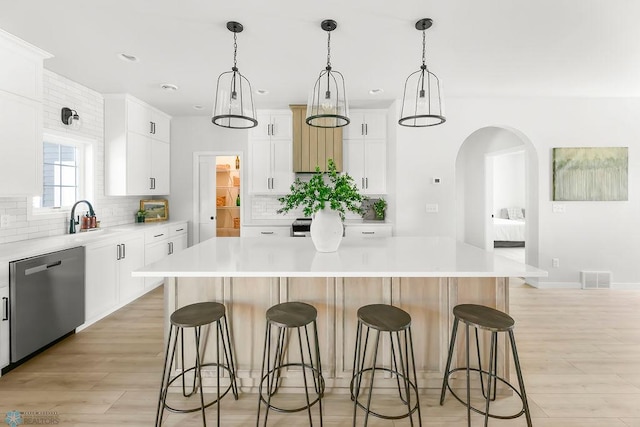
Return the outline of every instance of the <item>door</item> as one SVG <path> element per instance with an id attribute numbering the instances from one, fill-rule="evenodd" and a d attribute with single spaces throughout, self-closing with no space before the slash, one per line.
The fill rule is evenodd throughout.
<path id="1" fill-rule="evenodd" d="M 229 153 L 206 153 L 196 154 L 197 174 L 196 172 L 194 187 L 198 189 L 196 200 L 194 200 L 194 210 L 197 214 L 193 224 L 197 224 L 194 230 L 194 239 L 196 243 L 215 237 L 240 237 L 242 189 L 241 182 L 242 177 L 241 166 L 243 162 L 241 153 Z M 268 147 L 268 141 L 264 141 Z M 176 248 L 174 242 L 174 253 Z"/>
<path id="2" fill-rule="evenodd" d="M 150 143 L 151 149 L 151 172 L 150 176 L 154 179 L 152 183 L 154 188 L 151 190 L 151 194 L 164 195 L 170 194 L 170 144 L 152 139 Z"/>
<path id="3" fill-rule="evenodd" d="M 151 138 L 134 132 L 128 132 L 127 136 L 126 171 L 127 195 L 143 195 L 150 194 L 152 186 L 150 164 Z"/>
<path id="4" fill-rule="evenodd" d="M 117 265 L 118 249 L 115 242 L 87 244 L 85 251 L 86 263 L 85 288 L 86 295 L 85 300 L 85 317 L 87 321 L 91 320 L 115 306 L 118 301 Z"/>
<path id="5" fill-rule="evenodd" d="M 145 265 L 144 254 L 144 235 L 139 235 L 124 241 L 121 245 L 121 254 L 119 262 L 119 297 L 121 302 L 129 299 L 133 296 L 142 294 L 144 287 L 144 278 L 138 277 L 132 277 L 131 273 L 135 270 Z"/>
<path id="6" fill-rule="evenodd" d="M 345 172 L 349 174 L 353 178 L 358 189 L 364 190 L 365 188 L 364 140 L 362 139 L 356 139 L 354 140 L 345 140 L 343 145 L 344 153 L 344 160 Z"/>
<path id="7" fill-rule="evenodd" d="M 367 138 L 364 143 L 365 190 L 365 194 L 382 194 L 386 192 L 386 143 L 384 139 L 371 139 Z"/>
<path id="8" fill-rule="evenodd" d="M 149 108 L 128 98 L 127 103 L 127 129 L 138 134 L 147 136 L 151 134 L 151 117 Z"/>
<path id="9" fill-rule="evenodd" d="M 372 111 L 368 111 L 365 113 L 364 122 L 365 126 L 364 130 L 364 134 L 366 138 L 382 139 L 386 139 L 386 112 Z"/>
<path id="10" fill-rule="evenodd" d="M 294 180 L 292 172 L 292 143 L 290 139 L 284 140 L 272 140 L 272 158 L 271 191 L 279 194 L 283 194 L 288 192 Z"/>
<path id="11" fill-rule="evenodd" d="M 9 342 L 9 287 L 7 286 L 0 288 L 0 315 L 1 313 L 0 322 L 0 369 L 6 366 L 10 363 Z"/>
<path id="12" fill-rule="evenodd" d="M 253 193 L 265 194 L 270 192 L 271 186 L 271 143 L 267 140 L 249 141 L 250 158 L 251 166 L 249 173 L 250 179 L 250 191 Z"/>

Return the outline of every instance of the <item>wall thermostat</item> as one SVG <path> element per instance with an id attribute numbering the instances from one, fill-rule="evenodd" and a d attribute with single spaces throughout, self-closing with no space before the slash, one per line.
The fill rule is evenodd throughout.
<path id="1" fill-rule="evenodd" d="M 441 179 L 437 177 L 433 177 L 435 178 L 432 178 L 432 183 L 435 184 L 439 184 L 441 183 Z"/>

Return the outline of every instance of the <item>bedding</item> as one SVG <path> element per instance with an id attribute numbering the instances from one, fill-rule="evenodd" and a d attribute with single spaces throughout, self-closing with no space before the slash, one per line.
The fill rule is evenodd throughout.
<path id="1" fill-rule="evenodd" d="M 525 219 L 515 219 L 497 218 L 493 217 L 494 237 L 494 247 L 517 246 L 524 246 L 525 236 Z"/>

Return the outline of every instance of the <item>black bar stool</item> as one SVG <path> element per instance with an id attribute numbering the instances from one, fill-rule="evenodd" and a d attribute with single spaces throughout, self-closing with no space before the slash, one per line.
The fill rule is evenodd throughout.
<path id="1" fill-rule="evenodd" d="M 161 427 L 163 415 L 165 408 L 172 412 L 187 413 L 198 411 L 202 412 L 203 425 L 206 426 L 205 409 L 217 402 L 217 425 L 220 426 L 220 400 L 231 390 L 235 399 L 238 399 L 235 368 L 233 354 L 229 337 L 229 331 L 225 313 L 225 305 L 215 302 L 204 302 L 188 305 L 177 310 L 170 316 L 170 327 L 165 356 L 165 360 L 155 426 Z M 216 362 L 210 363 L 202 363 L 200 352 L 201 326 L 216 323 Z M 187 398 L 199 393 L 199 406 L 186 409 L 177 409 L 166 403 L 169 386 L 179 379 L 182 383 L 182 395 Z M 216 366 L 216 399 L 205 404 L 204 399 L 201 368 L 205 366 Z M 195 336 L 195 365 L 185 370 L 184 353 L 184 328 L 194 328 Z M 181 342 L 181 372 L 171 379 L 171 371 L 179 338 Z M 229 378 L 229 385 L 221 394 L 220 379 L 220 369 L 228 372 Z M 184 375 L 193 370 L 193 383 L 189 392 L 187 392 Z M 224 363 L 220 363 L 220 349 L 221 345 L 224 355 Z M 171 356 L 169 358 L 169 351 L 172 346 Z"/>
<path id="2" fill-rule="evenodd" d="M 351 398 L 354 402 L 354 410 L 353 423 L 355 427 L 358 407 L 365 411 L 365 417 L 364 426 L 367 426 L 369 414 L 380 418 L 393 420 L 409 417 L 411 426 L 414 426 L 413 413 L 417 411 L 418 425 L 422 426 L 418 393 L 417 380 L 411 330 L 411 318 L 408 313 L 394 306 L 382 304 L 374 304 L 361 307 L 357 313 L 358 321 L 354 359 L 354 371 L 350 386 Z M 371 409 L 372 396 L 374 385 L 374 379 L 376 371 L 385 371 L 395 376 L 400 399 L 407 407 L 407 411 L 397 415 L 382 414 Z M 376 366 L 381 332 L 389 332 L 389 339 L 391 351 L 391 367 Z M 366 372 L 371 372 L 370 382 L 366 405 L 358 400 L 362 383 L 362 378 Z M 371 367 L 365 367 L 369 340 L 369 333 L 372 328 L 376 333 L 373 348 L 373 360 Z M 412 392 L 415 396 L 415 405 L 411 397 Z M 401 340 L 401 332 L 405 336 Z M 362 331 L 365 326 L 367 331 Z"/>
<path id="3" fill-rule="evenodd" d="M 499 419 L 513 419 L 525 414 L 527 426 L 531 427 L 532 423 L 513 331 L 515 324 L 514 319 L 505 313 L 486 306 L 471 304 L 462 304 L 454 307 L 453 312 L 455 316 L 446 367 L 443 382 L 440 401 L 440 405 L 443 405 L 447 388 L 455 398 L 467 407 L 468 426 L 471 426 L 471 411 L 485 416 L 484 426 L 488 426 L 489 417 Z M 516 372 L 519 385 L 519 390 L 503 378 L 497 376 L 497 332 L 508 332 Z M 517 413 L 510 415 L 498 415 L 490 413 L 490 402 L 496 400 L 496 388 L 498 380 L 512 389 L 519 397 L 522 402 L 522 409 Z M 465 323 L 466 366 L 451 369 L 451 366 L 459 321 Z M 485 402 L 484 411 L 471 406 L 470 379 L 471 372 L 477 372 L 480 378 L 480 385 Z M 482 368 L 478 335 L 478 329 L 488 330 L 491 334 L 489 364 L 488 371 Z M 459 371 L 466 371 L 466 400 L 461 399 L 450 386 L 449 379 L 452 374 Z M 478 368 L 470 368 L 469 331 L 470 326 L 475 328 L 476 347 L 478 360 Z M 486 391 L 484 387 L 484 376 L 488 377 Z"/>
<path id="4" fill-rule="evenodd" d="M 309 424 L 313 426 L 311 407 L 317 403 L 319 408 L 320 425 L 323 426 L 322 413 L 322 401 L 325 385 L 322 373 L 317 327 L 317 310 L 311 305 L 300 302 L 287 302 L 273 306 L 267 310 L 266 315 L 267 322 L 265 336 L 262 365 L 262 375 L 259 387 L 258 412 L 256 426 L 260 424 L 260 415 L 262 404 L 266 405 L 266 411 L 263 425 L 266 427 L 270 408 L 279 412 L 290 413 L 308 410 Z M 279 388 L 281 382 L 280 371 L 289 367 L 301 367 L 304 382 L 305 396 L 305 404 L 299 407 L 291 408 L 284 408 L 276 406 L 271 400 Z M 294 329 L 297 334 L 301 361 L 284 363 L 285 357 L 289 343 L 290 334 Z M 315 397 L 310 397 L 307 370 L 312 378 Z M 314 349 L 312 354 L 311 343 L 308 328 L 313 323 L 313 343 Z M 272 346 L 272 335 L 275 335 L 275 347 Z M 305 361 L 305 351 L 309 359 Z M 304 329 L 305 339 L 301 336 Z"/>

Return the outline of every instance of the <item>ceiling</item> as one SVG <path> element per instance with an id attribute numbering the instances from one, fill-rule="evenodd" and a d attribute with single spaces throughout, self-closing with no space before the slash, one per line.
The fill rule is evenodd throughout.
<path id="1" fill-rule="evenodd" d="M 427 65 L 443 82 L 445 96 L 542 96 L 617 97 L 640 96 L 640 2 L 629 0 L 396 0 L 336 0 L 314 1 L 290 0 L 246 0 L 221 2 L 216 0 L 116 0 L 102 1 L 0 0 L 0 27 L 54 55 L 44 67 L 102 93 L 128 92 L 174 116 L 211 114 L 217 76 L 232 66 L 233 36 L 225 27 L 228 20 L 240 21 L 246 29 L 238 36 L 238 67 L 255 89 L 269 90 L 269 94 L 254 97 L 256 108 L 284 108 L 291 103 L 305 103 L 310 89 L 326 62 L 326 33 L 319 28 L 322 19 L 332 18 L 339 23 L 331 38 L 332 66 L 344 74 L 351 106 L 384 106 L 401 97 L 405 78 L 420 66 L 422 36 L 413 26 L 419 18 L 430 17 L 435 23 L 427 32 Z M 140 62 L 130 63 L 117 58 L 118 53 L 136 55 Z M 163 83 L 176 84 L 180 90 L 171 93 L 160 88 Z M 379 95 L 368 94 L 374 87 L 385 90 Z M 193 105 L 203 105 L 202 111 L 195 111 Z"/>

